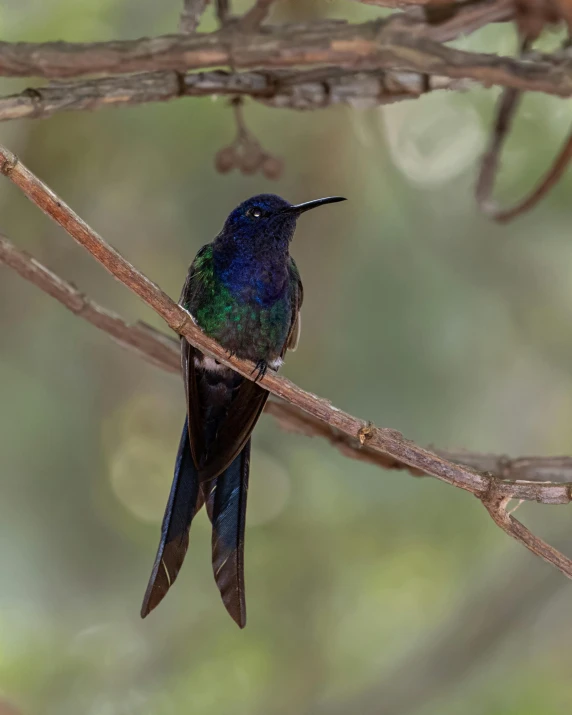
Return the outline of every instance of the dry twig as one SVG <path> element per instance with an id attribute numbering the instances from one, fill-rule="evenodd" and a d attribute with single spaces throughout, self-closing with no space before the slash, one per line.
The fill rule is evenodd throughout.
<path id="1" fill-rule="evenodd" d="M 7 238 L 0 236 L 0 262 L 15 270 L 18 274 L 57 300 L 74 313 L 109 335 L 123 347 L 133 350 L 138 356 L 168 372 L 178 374 L 180 370 L 180 353 L 178 341 L 142 322 L 131 325 L 117 315 L 103 308 L 87 297 L 74 286 L 53 273 L 29 254 L 17 248 Z M 361 445 L 358 440 L 338 430 L 287 402 L 272 400 L 267 403 L 266 412 L 274 417 L 283 429 L 312 437 L 323 438 L 349 458 L 369 463 L 388 470 L 406 470 L 418 477 L 425 474 L 385 454 Z M 572 482 L 572 457 L 526 457 L 512 458 L 502 455 L 449 451 L 438 449 L 436 453 L 446 460 L 467 466 L 478 471 L 488 473 L 501 480 L 520 480 L 544 482 Z"/>
<path id="2" fill-rule="evenodd" d="M 452 485 L 470 492 L 481 500 L 497 524 L 519 542 L 572 578 L 572 561 L 532 534 L 513 517 L 504 517 L 502 513 L 507 501 L 512 498 L 551 504 L 566 504 L 572 501 L 572 484 L 546 483 L 518 481 L 502 481 L 488 474 L 480 473 L 466 466 L 454 463 L 405 439 L 399 432 L 386 428 L 378 428 L 335 407 L 328 401 L 304 390 L 269 370 L 260 384 L 274 394 L 336 431 L 367 447 L 371 451 Z M 70 236 L 86 249 L 116 278 L 135 293 L 174 330 L 203 352 L 230 367 L 248 379 L 254 379 L 255 366 L 250 362 L 231 357 L 214 341 L 202 333 L 188 312 L 174 302 L 158 287 L 136 269 L 96 233 L 69 207 L 31 172 L 9 151 L 0 146 L 0 171 L 21 189 L 26 196 L 68 232 Z"/>
<path id="3" fill-rule="evenodd" d="M 242 31 L 252 31 L 258 28 L 266 18 L 270 10 L 271 6 L 276 0 L 255 0 L 254 5 L 242 17 L 239 22 L 239 29 Z"/>
<path id="4" fill-rule="evenodd" d="M 482 212 L 499 223 L 505 223 L 530 210 L 555 186 L 565 171 L 572 157 L 572 130 L 547 173 L 529 194 L 509 208 L 502 208 L 491 198 L 500 164 L 500 156 L 520 101 L 522 90 L 506 87 L 499 99 L 489 145 L 482 159 L 476 187 L 477 202 Z M 565 20 L 569 31 L 572 27 L 572 6 L 569 0 L 515 0 L 515 19 L 520 38 L 520 56 L 524 57 L 545 26 Z"/>
<path id="5" fill-rule="evenodd" d="M 228 20 L 230 15 L 230 0 L 214 0 L 215 4 L 215 9 L 217 17 L 221 26 L 225 24 Z"/>
<path id="6" fill-rule="evenodd" d="M 549 170 L 529 194 L 509 208 L 502 208 L 491 198 L 500 164 L 500 157 L 503 145 L 507 138 L 517 108 L 521 97 L 521 91 L 513 89 L 505 89 L 499 100 L 496 117 L 491 136 L 489 145 L 482 159 L 476 187 L 476 194 L 477 202 L 482 212 L 499 223 L 506 223 L 534 207 L 558 182 L 564 173 L 572 157 L 572 130 L 568 136 Z"/>
<path id="7" fill-rule="evenodd" d="M 184 0 L 184 7 L 180 17 L 179 30 L 182 33 L 195 33 L 199 24 L 201 16 L 206 8 L 209 0 Z"/>

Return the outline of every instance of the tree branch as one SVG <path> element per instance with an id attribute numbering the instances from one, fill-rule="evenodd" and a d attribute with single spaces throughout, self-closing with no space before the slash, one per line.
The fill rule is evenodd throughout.
<path id="1" fill-rule="evenodd" d="M 102 108 L 131 106 L 154 102 L 165 102 L 181 97 L 228 96 L 249 96 L 270 106 L 300 110 L 320 109 L 339 104 L 357 105 L 361 107 L 390 103 L 404 99 L 414 99 L 427 92 L 440 89 L 462 88 L 469 85 L 462 80 L 452 80 L 399 71 L 347 72 L 327 68 L 318 75 L 316 71 L 298 72 L 257 72 L 231 73 L 220 71 L 182 75 L 172 71 L 145 73 L 116 77 L 94 79 L 80 82 L 57 83 L 0 98 L 0 121 L 27 118 L 45 118 L 63 111 L 97 110 Z"/>
<path id="2" fill-rule="evenodd" d="M 28 253 L 17 248 L 6 238 L 0 235 L 0 262 L 13 269 L 22 277 L 56 299 L 72 312 L 111 336 L 120 345 L 133 351 L 141 358 L 171 373 L 180 373 L 180 354 L 178 341 L 142 322 L 131 325 L 117 315 L 103 308 L 79 291 L 76 287 L 57 276 Z M 507 456 L 466 452 L 453 452 L 439 449 L 435 452 L 446 460 L 465 465 L 479 471 L 489 473 L 498 479 L 509 480 L 572 482 L 572 457 L 521 457 L 512 459 Z M 359 441 L 345 434 L 287 402 L 272 400 L 266 405 L 266 412 L 274 417 L 283 429 L 313 437 L 319 437 L 325 439 L 347 457 L 373 464 L 384 469 L 406 470 L 417 477 L 426 475 L 389 456 L 360 445 Z"/>
<path id="3" fill-rule="evenodd" d="M 99 73 L 111 75 L 154 70 L 182 71 L 224 65 L 240 68 L 264 67 L 269 68 L 334 65 L 348 69 L 396 69 L 440 75 L 455 79 L 471 79 L 487 85 L 497 84 L 524 90 L 541 91 L 562 96 L 572 96 L 572 68 L 559 55 L 544 57 L 535 55 L 534 63 L 529 57 L 515 59 L 486 54 L 465 52 L 439 44 L 487 23 L 507 16 L 507 0 L 487 0 L 477 6 L 461 6 L 446 21 L 435 24 L 424 22 L 399 14 L 383 20 L 354 25 L 341 22 L 325 22 L 266 29 L 256 33 L 237 32 L 232 27 L 206 35 L 183 35 L 104 43 L 0 43 L 0 74 L 6 76 L 35 76 L 63 78 Z"/>
<path id="4" fill-rule="evenodd" d="M 401 433 L 388 428 L 378 428 L 335 407 L 328 401 L 298 387 L 288 380 L 270 371 L 259 382 L 264 388 L 337 431 L 358 442 L 372 451 L 469 492 L 480 498 L 491 516 L 502 529 L 533 552 L 554 565 L 572 579 L 572 561 L 533 535 L 511 516 L 504 518 L 500 512 L 510 498 L 552 504 L 566 504 L 572 501 L 572 484 L 542 483 L 519 481 L 503 481 L 450 461 L 405 439 Z M 249 379 L 254 379 L 255 365 L 251 362 L 230 357 L 225 350 L 201 331 L 190 314 L 174 302 L 157 286 L 136 269 L 94 231 L 69 207 L 31 172 L 9 151 L 0 146 L 0 171 L 19 187 L 28 198 L 67 231 L 69 235 L 87 250 L 116 278 L 135 293 L 173 329 L 200 350 Z"/>

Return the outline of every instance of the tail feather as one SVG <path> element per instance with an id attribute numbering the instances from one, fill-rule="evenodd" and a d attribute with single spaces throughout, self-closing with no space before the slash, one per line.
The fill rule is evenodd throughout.
<path id="1" fill-rule="evenodd" d="M 242 629 L 246 623 L 245 588 L 244 583 L 244 541 L 250 457 L 250 438 L 241 452 L 226 470 L 216 478 L 214 488 L 210 488 L 207 504 L 213 527 L 212 544 L 212 560 L 214 576 L 224 604 L 230 615 Z"/>
<path id="2" fill-rule="evenodd" d="M 191 453 L 188 429 L 188 422 L 186 418 L 182 433 L 177 456 L 173 481 L 162 525 L 160 542 L 152 571 L 142 605 L 141 614 L 143 618 L 160 603 L 175 580 L 183 562 L 189 544 L 189 531 L 192 520 L 204 502 L 203 490 L 199 488 L 198 474 Z"/>

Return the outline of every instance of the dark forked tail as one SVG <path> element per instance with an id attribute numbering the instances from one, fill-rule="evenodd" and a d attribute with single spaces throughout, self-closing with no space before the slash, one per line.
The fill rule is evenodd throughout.
<path id="1" fill-rule="evenodd" d="M 228 468 L 214 479 L 201 483 L 192 457 L 188 432 L 188 424 L 185 420 L 175 467 L 175 473 L 163 521 L 159 546 L 141 610 L 141 617 L 145 617 L 159 604 L 175 581 L 184 559 L 188 547 L 190 526 L 194 517 L 206 500 L 208 514 L 213 526 L 212 545 L 213 573 L 224 604 L 230 615 L 241 628 L 245 627 L 246 619 L 244 578 L 244 540 L 250 456 L 250 440 Z"/>

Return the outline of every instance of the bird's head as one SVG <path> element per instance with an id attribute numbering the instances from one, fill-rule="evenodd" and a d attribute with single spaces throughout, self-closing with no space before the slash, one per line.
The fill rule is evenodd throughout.
<path id="1" fill-rule="evenodd" d="M 262 249 L 282 248 L 286 250 L 294 234 L 298 217 L 307 210 L 323 205 L 346 200 L 342 197 L 329 197 L 294 205 L 274 194 L 259 194 L 245 201 L 232 211 L 228 217 L 217 239 L 227 244 L 232 243 L 237 250 L 241 252 L 258 251 Z"/>

